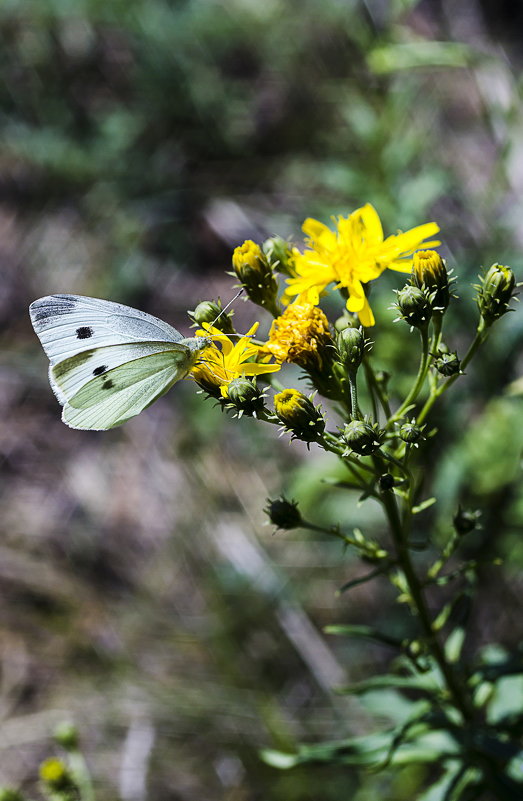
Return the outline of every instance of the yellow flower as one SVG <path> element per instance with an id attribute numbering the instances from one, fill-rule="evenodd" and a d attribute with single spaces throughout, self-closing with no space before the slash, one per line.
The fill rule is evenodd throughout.
<path id="1" fill-rule="evenodd" d="M 299 302 L 318 303 L 320 294 L 330 284 L 335 282 L 337 289 L 346 289 L 349 294 L 347 309 L 359 315 L 360 322 L 365 326 L 374 325 L 374 317 L 366 296 L 363 285 L 375 279 L 387 268 L 403 272 L 411 272 L 410 255 L 422 245 L 427 248 L 439 245 L 438 241 L 423 242 L 427 238 L 439 232 L 439 226 L 433 222 L 418 226 L 406 232 L 390 236 L 384 239 L 382 225 L 376 210 L 369 203 L 346 217 L 338 217 L 335 232 L 319 221 L 309 218 L 303 225 L 303 231 L 308 237 L 308 248 L 302 253 L 295 248 L 292 252 L 296 276 L 288 279 L 287 296 L 299 296 Z"/>
<path id="2" fill-rule="evenodd" d="M 251 338 L 260 323 L 255 323 L 246 334 L 235 343 L 226 335 L 218 329 L 206 323 L 205 330 L 196 332 L 196 336 L 210 336 L 213 340 L 217 340 L 218 344 L 214 342 L 202 352 L 201 359 L 192 370 L 191 374 L 198 384 L 211 394 L 227 397 L 227 389 L 230 382 L 235 378 L 247 376 L 253 376 L 264 373 L 274 372 L 280 369 L 281 364 L 261 364 L 251 360 L 261 354 L 260 346 L 253 344 Z"/>
<path id="3" fill-rule="evenodd" d="M 329 328 L 328 320 L 322 310 L 310 303 L 294 303 L 289 305 L 282 315 L 275 319 L 272 324 L 268 341 L 263 349 L 270 353 L 280 362 L 286 361 L 297 364 L 306 369 L 311 366 L 320 369 L 322 365 L 322 353 L 328 345 L 332 347 L 333 343 Z"/>

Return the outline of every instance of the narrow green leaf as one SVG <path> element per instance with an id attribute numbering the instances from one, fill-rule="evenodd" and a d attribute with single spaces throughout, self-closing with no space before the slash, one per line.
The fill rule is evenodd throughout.
<path id="1" fill-rule="evenodd" d="M 381 632 L 369 626 L 361 625 L 341 625 L 330 625 L 324 628 L 324 633 L 340 636 L 348 636 L 357 637 L 375 640 L 388 646 L 401 649 L 402 647 L 402 641 L 396 638 Z"/>

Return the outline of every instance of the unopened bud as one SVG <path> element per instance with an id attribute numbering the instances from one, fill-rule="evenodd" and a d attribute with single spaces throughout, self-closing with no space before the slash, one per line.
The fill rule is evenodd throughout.
<path id="1" fill-rule="evenodd" d="M 278 236 L 274 236 L 269 238 L 263 243 L 262 248 L 270 266 L 273 270 L 291 277 L 295 275 L 292 259 L 292 249 L 288 242 Z"/>
<path id="2" fill-rule="evenodd" d="M 338 333 L 336 340 L 337 351 L 340 361 L 350 374 L 355 372 L 360 366 L 364 356 L 365 348 L 365 339 L 361 328 L 355 328 L 347 327 Z"/>
<path id="3" fill-rule="evenodd" d="M 405 442 L 409 444 L 415 444 L 419 442 L 423 435 L 422 429 L 413 422 L 406 422 L 400 427 L 399 434 L 401 439 Z"/>
<path id="4" fill-rule="evenodd" d="M 213 325 L 219 330 L 226 334 L 231 334 L 235 332 L 231 321 L 231 315 L 227 313 L 222 313 L 222 305 L 220 301 L 216 302 L 212 301 L 201 301 L 194 310 L 188 312 L 189 316 L 193 319 L 194 323 L 201 327 L 206 323 Z"/>
<path id="5" fill-rule="evenodd" d="M 292 432 L 293 436 L 307 442 L 316 441 L 322 436 L 325 428 L 325 421 L 322 414 L 314 405 L 311 400 L 302 393 L 294 389 L 286 389 L 274 396 L 274 404 L 276 413 L 286 429 Z"/>
<path id="6" fill-rule="evenodd" d="M 76 728 L 72 723 L 65 722 L 58 725 L 54 732 L 54 740 L 67 751 L 74 751 L 78 750 L 79 741 L 78 732 Z"/>
<path id="7" fill-rule="evenodd" d="M 453 518 L 453 523 L 456 533 L 461 536 L 465 535 L 473 531 L 478 525 L 478 520 L 481 514 L 478 509 L 474 511 L 463 509 L 460 505 L 457 511 Z"/>
<path id="8" fill-rule="evenodd" d="M 343 438 L 347 445 L 349 450 L 364 456 L 374 453 L 381 445 L 383 438 L 383 431 L 380 430 L 378 425 L 361 420 L 354 420 L 345 426 L 343 433 Z"/>
<path id="9" fill-rule="evenodd" d="M 413 257 L 412 284 L 425 292 L 429 300 L 433 311 L 442 313 L 447 309 L 450 299 L 450 282 L 445 263 L 437 251 L 431 250 L 417 251 Z"/>
<path id="10" fill-rule="evenodd" d="M 385 473 L 380 476 L 379 481 L 379 486 L 380 490 L 384 491 L 388 491 L 394 487 L 395 481 L 394 477 L 390 473 Z"/>
<path id="11" fill-rule="evenodd" d="M 50 758 L 41 763 L 39 771 L 41 780 L 52 790 L 59 792 L 72 791 L 77 788 L 68 768 L 63 761 L 56 758 Z"/>
<path id="12" fill-rule="evenodd" d="M 516 286 L 516 282 L 514 274 L 510 267 L 497 264 L 493 264 L 489 269 L 484 276 L 480 278 L 481 282 L 478 293 L 477 300 L 481 316 L 488 327 L 498 319 L 510 310 L 509 303 L 514 294 Z"/>
<path id="13" fill-rule="evenodd" d="M 459 374 L 461 370 L 460 360 L 457 355 L 457 352 L 446 352 L 442 350 L 438 350 L 434 364 L 435 367 L 442 376 L 449 377 Z"/>
<path id="14" fill-rule="evenodd" d="M 397 306 L 402 318 L 410 325 L 417 328 L 425 328 L 428 324 L 432 315 L 432 308 L 425 292 L 417 287 L 411 285 L 407 285 L 397 292 Z"/>
<path id="15" fill-rule="evenodd" d="M 298 504 L 293 501 L 289 501 L 283 496 L 274 500 L 268 499 L 268 504 L 264 511 L 269 517 L 272 524 L 278 528 L 286 530 L 290 530 L 299 527 L 302 523 L 302 518 L 298 508 Z"/>
<path id="16" fill-rule="evenodd" d="M 269 263 L 260 246 L 248 239 L 243 245 L 236 248 L 233 253 L 232 260 L 234 271 L 245 289 L 247 295 L 251 301 L 267 309 L 276 316 L 280 312 L 277 308 L 276 301 L 278 286 Z"/>
<path id="17" fill-rule="evenodd" d="M 253 381 L 245 377 L 239 377 L 234 379 L 228 384 L 227 391 L 228 406 L 234 407 L 237 411 L 239 416 L 245 414 L 248 416 L 255 416 L 263 410 L 264 406 L 264 393 L 257 388 Z"/>

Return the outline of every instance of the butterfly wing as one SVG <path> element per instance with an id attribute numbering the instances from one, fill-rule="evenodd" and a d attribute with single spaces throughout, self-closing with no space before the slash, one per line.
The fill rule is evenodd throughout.
<path id="1" fill-rule="evenodd" d="M 205 346 L 201 338 L 184 339 L 181 334 L 162 320 L 122 304 L 81 296 L 60 294 L 41 298 L 30 305 L 30 314 L 33 326 L 50 360 L 49 379 L 53 390 L 64 408 L 62 420 L 72 427 L 85 429 L 104 430 L 120 424 L 144 409 L 178 380 L 187 374 Z"/>
<path id="2" fill-rule="evenodd" d="M 134 342 L 181 342 L 183 337 L 176 329 L 159 319 L 136 309 L 120 304 L 94 298 L 75 295 L 58 294 L 41 298 L 32 303 L 29 310 L 33 326 L 52 364 L 56 364 L 79 353 L 101 346 L 118 345 Z"/>
<path id="3" fill-rule="evenodd" d="M 78 391 L 68 396 L 64 404 L 62 420 L 72 428 L 95 430 L 105 430 L 121 424 L 142 411 L 168 390 L 176 381 L 184 377 L 191 365 L 191 355 L 186 347 L 173 345 L 171 349 L 149 354 L 124 363 L 94 377 L 82 385 Z M 68 371 L 69 380 L 74 380 L 76 371 L 82 371 L 85 363 L 80 363 L 76 368 L 73 364 Z M 96 351 L 97 356 L 104 350 L 108 350 L 103 348 Z M 72 362 L 79 358 L 73 357 Z"/>

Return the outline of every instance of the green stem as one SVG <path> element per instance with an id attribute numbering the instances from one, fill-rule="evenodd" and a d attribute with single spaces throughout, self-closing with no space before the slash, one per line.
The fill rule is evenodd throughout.
<path id="1" fill-rule="evenodd" d="M 367 382 L 372 396 L 376 395 L 379 400 L 387 419 L 391 416 L 391 411 L 389 401 L 384 389 L 376 377 L 374 370 L 369 362 L 368 358 L 365 358 L 362 363 L 364 368 Z M 377 419 L 377 413 L 376 415 L 376 421 Z"/>
<path id="2" fill-rule="evenodd" d="M 422 352 L 418 371 L 415 382 L 407 396 L 396 412 L 389 419 L 387 427 L 390 428 L 392 424 L 401 418 L 410 405 L 414 402 L 422 388 L 426 378 L 430 361 L 429 345 L 428 326 L 419 329 L 422 343 Z"/>
<path id="3" fill-rule="evenodd" d="M 419 425 L 423 423 L 435 402 L 460 376 L 463 373 L 457 373 L 448 379 L 433 390 L 418 417 L 417 422 Z M 488 329 L 485 325 L 483 319 L 481 319 L 474 339 L 461 363 L 462 370 L 466 367 L 473 357 L 478 349 L 485 340 L 488 334 Z"/>
<path id="4" fill-rule="evenodd" d="M 470 701 L 452 667 L 448 662 L 443 649 L 433 628 L 430 614 L 420 582 L 414 568 L 408 546 L 408 533 L 406 524 L 410 518 L 409 514 L 402 523 L 395 495 L 389 490 L 382 493 L 381 500 L 387 516 L 396 549 L 397 560 L 404 574 L 407 585 L 430 651 L 438 665 L 456 709 L 460 711 L 464 721 L 470 721 L 474 713 Z"/>
<path id="5" fill-rule="evenodd" d="M 352 414 L 352 418 L 362 420 L 362 415 L 358 405 L 357 388 L 357 372 L 354 370 L 350 370 L 348 376 L 350 391 L 350 395 Z"/>

